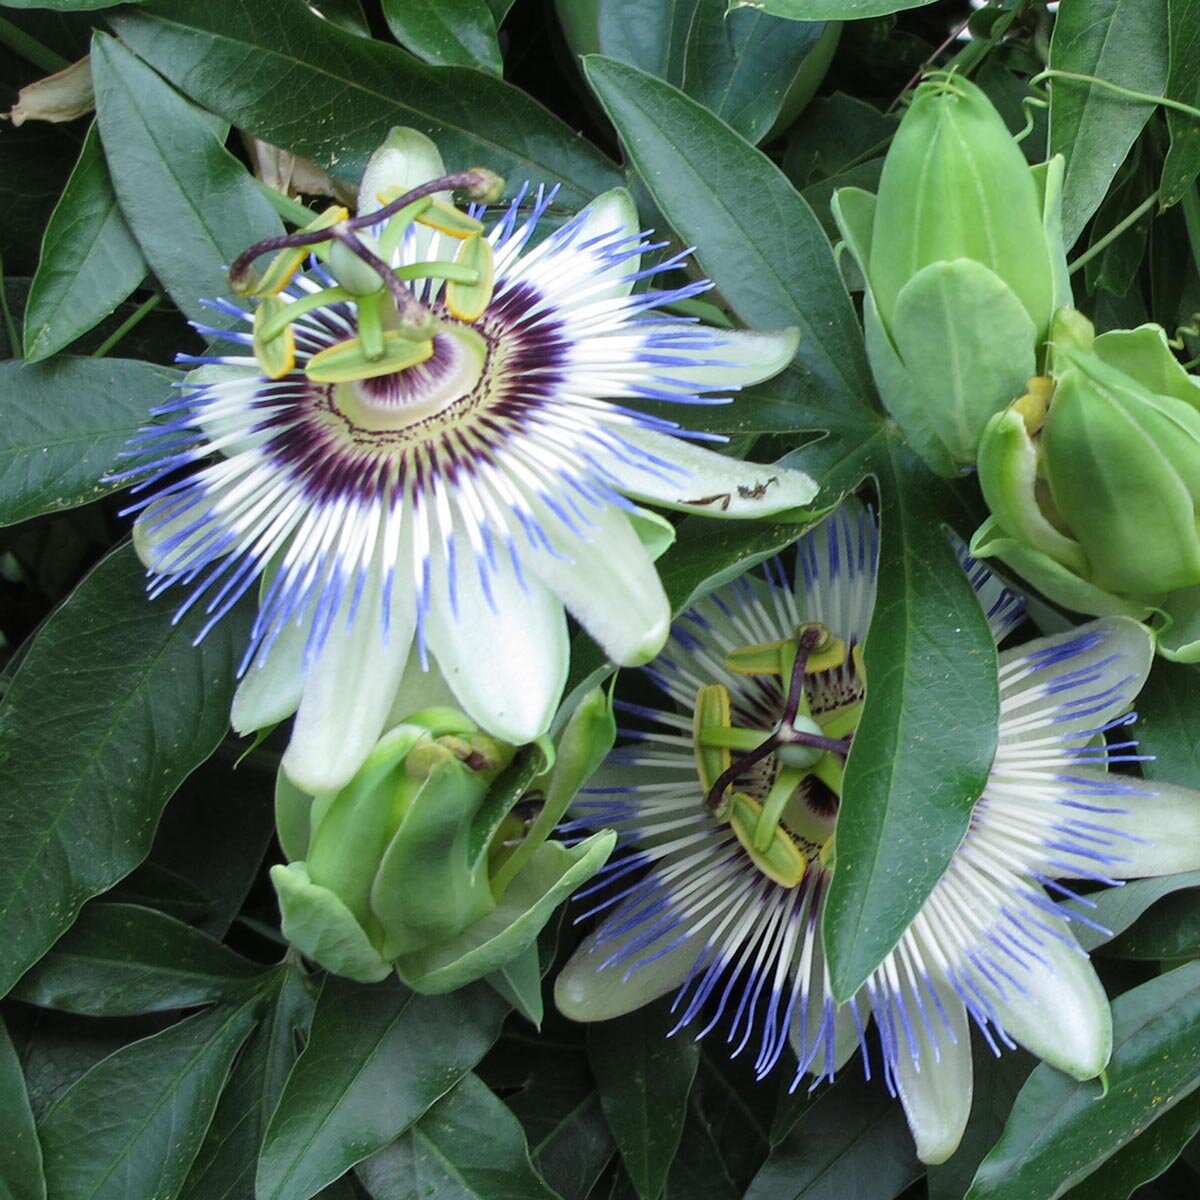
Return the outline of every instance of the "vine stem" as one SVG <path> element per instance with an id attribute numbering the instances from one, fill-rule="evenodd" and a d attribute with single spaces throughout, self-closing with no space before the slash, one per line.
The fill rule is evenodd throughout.
<path id="1" fill-rule="evenodd" d="M 1147 213 L 1159 201 L 1160 189 L 1156 190 L 1104 235 L 1068 265 L 1068 274 L 1074 274 L 1116 240 Z"/>
<path id="2" fill-rule="evenodd" d="M 62 70 L 71 65 L 70 61 L 44 45 L 9 20 L 0 17 L 0 44 L 5 46 L 40 69 L 52 74 Z"/>
<path id="3" fill-rule="evenodd" d="M 1061 70 L 1056 68 L 1047 68 L 1030 79 L 1031 85 L 1058 79 L 1087 83 L 1140 103 L 1163 106 L 1200 120 L 1200 109 L 1165 96 L 1136 91 L 1095 76 Z"/>
<path id="4" fill-rule="evenodd" d="M 163 298 L 162 294 L 156 293 L 140 304 L 136 310 L 109 335 L 93 353 L 90 357 L 104 357 L 110 351 L 153 310 L 162 302 Z"/>

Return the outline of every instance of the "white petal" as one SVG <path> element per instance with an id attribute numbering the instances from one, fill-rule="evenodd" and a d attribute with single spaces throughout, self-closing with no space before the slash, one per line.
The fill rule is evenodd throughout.
<path id="1" fill-rule="evenodd" d="M 1081 874 L 1098 869 L 1111 878 L 1128 879 L 1171 874 L 1200 869 L 1200 792 L 1164 783 L 1085 768 L 1071 768 L 1070 774 L 1080 782 L 1061 785 L 1071 790 L 1071 797 L 1107 811 L 1072 814 L 1087 822 L 1096 836 L 1104 836 L 1105 845 L 1090 845 L 1113 857 L 1098 866 L 1094 858 L 1058 854 L 1055 859 L 1057 876 L 1070 875 L 1070 865 L 1076 862 Z"/>
<path id="2" fill-rule="evenodd" d="M 1023 741 L 1052 735 L 1065 738 L 1099 729 L 1129 709 L 1145 681 L 1153 658 L 1153 641 L 1145 626 L 1129 617 L 1115 616 L 1098 619 L 1079 627 L 1023 645 L 1000 655 L 1001 701 L 1001 743 Z"/>
<path id="3" fill-rule="evenodd" d="M 898 1091 L 921 1161 L 932 1164 L 945 1162 L 960 1144 L 971 1107 L 973 1083 L 970 1029 L 964 1004 L 948 986 L 928 981 L 936 989 L 941 1012 L 926 994 L 923 1005 L 929 1024 L 922 1017 L 910 990 L 906 987 L 906 1001 L 917 1046 L 917 1057 L 912 1055 L 906 1038 L 901 1037 L 894 1069 Z"/>
<path id="4" fill-rule="evenodd" d="M 719 518 L 763 517 L 807 504 L 816 496 L 817 484 L 803 472 L 774 465 L 745 462 L 709 451 L 677 437 L 630 427 L 621 429 L 617 435 L 631 448 L 632 463 L 612 454 L 595 456 L 623 493 L 664 506 Z"/>
<path id="5" fill-rule="evenodd" d="M 703 948 L 704 938 L 694 936 L 661 956 L 635 965 L 622 961 L 605 964 L 645 931 L 645 925 L 637 925 L 627 933 L 601 941 L 606 928 L 619 924 L 627 910 L 620 907 L 601 927 L 586 938 L 576 950 L 557 977 L 554 994 L 556 1006 L 562 1014 L 575 1021 L 607 1020 L 631 1012 L 676 989 L 683 983 Z"/>
<path id="6" fill-rule="evenodd" d="M 834 512 L 802 537 L 796 546 L 795 593 L 805 598 L 802 606 L 805 619 L 822 622 L 848 643 L 865 641 L 875 601 L 878 552 L 878 523 L 873 513 L 856 498 L 850 497 L 842 502 Z"/>
<path id="7" fill-rule="evenodd" d="M 1080 1080 L 1096 1077 L 1106 1066 L 1112 1050 L 1112 1020 L 1107 996 L 1087 956 L 1081 952 L 1065 923 L 1044 912 L 1039 918 L 1062 934 L 1064 941 L 1046 934 L 1038 951 L 1044 961 L 1029 959 L 1027 968 L 1011 970 L 1021 988 L 1006 983 L 1003 994 L 996 986 L 977 979 L 1007 1033 L 1030 1052 Z"/>
<path id="8" fill-rule="evenodd" d="M 405 127 L 397 127 L 390 130 L 386 139 L 370 158 L 361 181 L 357 211 L 359 215 L 367 215 L 382 207 L 378 195 L 393 187 L 408 191 L 446 173 L 442 158 L 435 143 L 417 130 Z M 444 198 L 449 198 L 449 193 L 439 193 Z"/>
<path id="9" fill-rule="evenodd" d="M 284 627 L 271 646 L 266 658 L 256 658 L 240 682 L 232 703 L 231 724 L 239 734 L 246 735 L 271 726 L 291 716 L 299 706 L 303 691 L 303 654 L 309 631 L 308 624 L 297 625 L 293 622 Z"/>
<path id="10" fill-rule="evenodd" d="M 429 644 L 446 681 L 466 713 L 492 735 L 514 743 L 527 743 L 547 730 L 565 683 L 569 653 L 565 616 L 560 601 L 526 569 L 523 587 L 504 547 L 498 548 L 494 566 L 488 573 L 492 602 L 484 591 L 477 562 L 465 540 L 460 540 L 456 611 L 452 611 L 444 570 L 435 570 L 429 613 Z"/>
<path id="11" fill-rule="evenodd" d="M 615 663 L 632 666 L 647 662 L 662 649 L 669 631 L 670 606 L 651 558 L 623 512 L 614 506 L 588 507 L 587 516 L 594 526 L 585 532 L 590 541 L 571 540 L 559 533 L 554 539 L 571 561 L 543 552 L 526 555 L 524 561 L 531 571 L 559 596 L 571 612 Z"/>
<path id="12" fill-rule="evenodd" d="M 338 790 L 352 778 L 382 735 L 407 661 L 416 621 L 412 596 L 402 577 L 397 580 L 386 638 L 381 617 L 382 591 L 375 574 L 367 584 L 353 622 L 347 630 L 343 607 L 338 613 L 318 657 L 308 668 L 290 742 L 281 765 L 295 785 L 314 795 Z"/>
<path id="13" fill-rule="evenodd" d="M 680 353 L 680 365 L 662 365 L 658 369 L 665 376 L 688 383 L 697 392 L 723 392 L 743 388 L 773 377 L 793 361 L 800 342 L 800 331 L 793 326 L 774 332 L 724 329 L 694 324 L 666 322 L 653 325 L 647 336 L 654 343 L 661 344 L 664 338 L 676 337 L 694 342 L 696 347 Z"/>
<path id="14" fill-rule="evenodd" d="M 431 657 L 427 667 L 422 667 L 419 655 L 414 652 L 410 655 L 385 726 L 389 729 L 405 722 L 408 717 L 423 709 L 438 707 L 457 707 L 457 701 L 436 662 Z"/>

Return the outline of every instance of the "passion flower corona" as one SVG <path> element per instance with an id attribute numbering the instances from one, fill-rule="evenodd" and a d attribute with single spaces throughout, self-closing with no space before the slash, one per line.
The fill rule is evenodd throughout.
<path id="1" fill-rule="evenodd" d="M 683 254 L 643 267 L 642 255 L 663 249 L 640 232 L 626 192 L 607 192 L 538 241 L 555 193 L 523 189 L 491 229 L 449 201 L 455 188 L 474 201 L 490 199 L 501 181 L 482 169 L 447 176 L 435 146 L 413 130 L 394 130 L 365 170 L 357 218 L 333 208 L 300 232 L 251 248 L 230 270 L 234 285 L 257 299 L 249 310 L 221 301 L 249 327 L 230 336 L 243 352 L 208 356 L 136 444 L 143 491 L 134 540 L 159 592 L 177 585 L 190 589 L 184 608 L 202 604 L 212 626 L 258 580 L 261 595 L 232 716 L 239 732 L 255 731 L 296 715 L 283 768 L 298 786 L 315 795 L 348 783 L 384 730 L 412 710 L 443 701 L 446 688 L 423 673 L 436 665 L 455 701 L 485 731 L 510 743 L 524 743 L 545 732 L 566 680 L 568 609 L 616 663 L 643 663 L 660 650 L 669 630 L 669 607 L 653 561 L 672 539 L 669 522 L 637 506 L 640 500 L 717 517 L 761 516 L 808 503 L 816 488 L 802 472 L 734 460 L 699 447 L 676 423 L 637 407 L 641 402 L 720 403 L 741 386 L 772 376 L 793 358 L 798 334 L 726 331 L 654 312 L 702 293 L 705 282 L 635 292 L 635 285 L 683 265 Z M 269 252 L 276 255 L 257 278 L 252 265 Z"/>
<path id="2" fill-rule="evenodd" d="M 1112 1049 L 1111 1017 L 1104 989 L 1071 930 L 1093 903 L 1060 880 L 1081 879 L 1095 885 L 1200 867 L 1200 795 L 1106 770 L 1135 756 L 1127 739 L 1104 745 L 1106 730 L 1123 727 L 1152 660 L 1150 637 L 1135 620 L 1115 616 L 1001 653 L 999 664 L 1001 711 L 997 754 L 962 844 L 912 924 L 855 997 L 840 1006 L 833 999 L 822 941 L 823 907 L 837 862 L 835 839 L 843 769 L 866 692 L 860 651 L 874 605 L 877 527 L 867 510 L 849 504 L 799 541 L 795 584 L 774 564 L 764 578 L 748 575 L 716 592 L 678 620 L 667 650 L 646 669 L 670 704 L 631 708 L 643 731 L 611 758 L 576 807 L 580 827 L 614 827 L 629 851 L 606 866 L 594 911 L 607 913 L 561 973 L 555 993 L 560 1010 L 579 1020 L 606 1020 L 674 990 L 678 1023 L 704 1035 L 723 1024 L 734 1055 L 750 1047 L 760 1077 L 776 1067 L 789 1043 L 797 1059 L 794 1077 L 832 1078 L 859 1046 L 870 1074 L 867 1023 L 874 1015 L 885 1084 L 900 1098 L 923 1160 L 942 1162 L 959 1144 L 972 1101 L 970 1017 L 993 1049 L 1017 1043 L 1079 1079 L 1101 1073 Z M 964 562 L 998 640 L 1020 620 L 1024 603 L 976 562 Z"/>

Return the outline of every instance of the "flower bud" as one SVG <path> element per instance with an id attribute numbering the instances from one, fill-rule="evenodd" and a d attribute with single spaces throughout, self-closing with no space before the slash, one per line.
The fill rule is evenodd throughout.
<path id="1" fill-rule="evenodd" d="M 979 479 L 992 514 L 972 541 L 973 554 L 1000 556 L 1054 602 L 1095 616 L 1123 612 L 1145 619 L 1156 608 L 1166 615 L 1159 632 L 1178 620 L 1181 627 L 1159 647 L 1174 658 L 1190 654 L 1179 633 L 1189 622 L 1192 600 L 1186 590 L 1200 585 L 1200 532 L 1196 507 L 1200 496 L 1200 386 L 1175 361 L 1162 328 L 1149 325 L 1094 337 L 1090 324 L 1075 311 L 1065 310 L 1055 319 L 1051 355 L 1053 391 L 1043 419 L 1028 420 L 1027 398 L 990 420 L 979 451 Z M 1178 608 L 1186 597 L 1188 612 Z"/>
<path id="2" fill-rule="evenodd" d="M 597 835 L 569 848 L 545 840 L 557 817 L 527 830 L 511 813 L 526 791 L 520 784 L 544 776 L 560 812 L 613 739 L 582 732 L 579 718 L 572 721 L 563 735 L 564 758 L 560 768 L 552 747 L 531 747 L 514 762 L 515 749 L 487 735 L 456 710 L 428 708 L 386 733 L 352 781 L 336 793 L 314 797 L 303 794 L 281 772 L 275 796 L 280 844 L 292 862 L 271 868 L 286 935 L 297 948 L 325 968 L 366 982 L 382 979 L 395 968 L 417 990 L 446 991 L 489 973 L 529 947 L 557 904 L 604 863 L 612 849 L 613 835 Z M 594 715 L 595 702 L 584 701 L 578 713 Z"/>
<path id="3" fill-rule="evenodd" d="M 866 279 L 865 318 L 868 354 L 884 403 L 930 466 L 946 476 L 973 464 L 979 440 L 987 420 L 1020 393 L 1025 379 L 1036 374 L 1053 311 L 1071 300 L 1059 224 L 1063 165 L 1060 158 L 1032 169 L 983 91 L 958 75 L 935 74 L 920 85 L 887 154 L 877 197 L 857 189 L 839 189 L 833 207 L 839 228 Z"/>

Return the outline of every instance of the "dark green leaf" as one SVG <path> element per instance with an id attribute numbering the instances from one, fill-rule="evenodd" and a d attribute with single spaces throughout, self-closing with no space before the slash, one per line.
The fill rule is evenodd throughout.
<path id="1" fill-rule="evenodd" d="M 92 123 L 77 164 L 47 226 L 37 272 L 33 280 L 24 325 L 24 352 L 28 362 L 36 362 L 60 351 L 109 315 L 141 282 L 149 268 L 119 208 L 100 145 L 97 127 Z"/>
<path id="2" fill-rule="evenodd" d="M 432 64 L 477 67 L 496 75 L 502 74 L 503 64 L 496 35 L 496 23 L 485 0 L 383 0 L 383 12 L 392 34 L 405 47 L 424 61 Z"/>
<path id="3" fill-rule="evenodd" d="M 1169 43 L 1169 71 L 1165 93 L 1171 98 L 1194 107 L 1200 105 L 1200 0 L 1167 0 Z M 1164 206 L 1177 203 L 1192 184 L 1200 170 L 1200 122 L 1193 116 L 1168 109 L 1166 115 L 1171 142 L 1163 167 L 1159 201 Z"/>
<path id="4" fill-rule="evenodd" d="M 307 1031 L 314 1005 L 308 983 L 294 970 L 282 967 L 278 972 L 278 985 L 268 1010 L 247 1043 L 224 1090 L 205 1139 L 179 1195 L 179 1200 L 254 1200 L 255 1172 L 265 1130 L 298 1053 L 297 1039 Z"/>
<path id="5" fill-rule="evenodd" d="M 1200 893 L 1193 888 L 1174 892 L 1162 898 L 1129 929 L 1106 946 L 1104 952 L 1122 958 L 1153 961 L 1158 960 L 1184 960 L 1200 957 Z M 1194 879 L 1200 873 L 1190 872 Z"/>
<path id="6" fill-rule="evenodd" d="M 1132 100 L 1086 82 L 1058 79 L 1051 82 L 1050 154 L 1061 153 L 1066 159 L 1063 199 L 1064 240 L 1068 248 L 1076 241 L 1091 215 L 1098 209 L 1120 164 L 1153 111 L 1153 106 Z M 1167 0 L 1061 0 L 1050 49 L 1050 68 L 1093 76 L 1141 93 L 1162 94 L 1168 78 Z"/>
<path id="7" fill-rule="evenodd" d="M 397 48 L 342 32 L 287 0 L 258 0 L 250 7 L 238 0 L 211 0 L 200 6 L 189 0 L 155 0 L 136 12 L 117 14 L 110 22 L 134 50 L 203 105 L 270 142 L 305 155 L 356 183 L 368 157 L 392 125 L 413 125 L 436 140 L 452 170 L 482 163 L 505 176 L 513 189 L 523 181 L 562 182 L 561 202 L 574 207 L 621 181 L 612 164 L 523 93 L 501 81 L 467 69 L 428 67 Z"/>
<path id="8" fill-rule="evenodd" d="M 35 1128 L 24 1076 L 15 1050 L 2 1021 L 0 1021 L 0 1128 L 4 1135 L 0 1143 L 0 1200 L 45 1200 L 46 1189 L 42 1163 L 42 1155 Z"/>
<path id="9" fill-rule="evenodd" d="M 520 1122 L 477 1076 L 469 1073 L 398 1140 L 360 1164 L 355 1170 L 375 1200 L 504 1200 L 555 1200 L 555 1194 L 534 1171 Z"/>
<path id="10" fill-rule="evenodd" d="M 968 1195 L 970 1200 L 1051 1200 L 1093 1172 L 1200 1085 L 1200 963 L 1190 963 L 1123 994 L 1113 1002 L 1114 1042 L 1106 1095 L 1098 1080 L 1079 1082 L 1045 1064 L 1038 1065 L 1019 1094 L 1001 1140 L 983 1162 Z"/>
<path id="11" fill-rule="evenodd" d="M 588 1053 L 603 1109 L 627 1172 L 641 1200 L 657 1200 L 678 1150 L 687 1110 L 687 1102 L 699 1061 L 699 1046 L 690 1036 L 667 1037 L 672 1024 L 666 1006 L 658 1003 L 613 1020 L 598 1023 L 588 1028 Z"/>
<path id="12" fill-rule="evenodd" d="M 310 6 L 339 27 L 358 36 L 371 37 L 370 27 L 362 8 L 361 0 L 318 0 Z"/>
<path id="13" fill-rule="evenodd" d="M 148 860 L 106 894 L 106 899 L 156 909 L 187 924 L 194 924 L 212 912 L 212 903 L 205 893 L 184 876 Z"/>
<path id="14" fill-rule="evenodd" d="M 482 983 L 447 996 L 432 997 L 413 994 L 393 978 L 369 987 L 329 976 L 319 998 L 308 1043 L 289 1078 L 266 1135 L 257 1178 L 257 1200 L 306 1200 L 347 1170 L 395 1139 L 478 1062 L 497 1037 L 506 1006 Z"/>
<path id="15" fill-rule="evenodd" d="M 804 335 L 796 362 L 803 368 L 795 401 L 853 408 L 866 406 L 874 393 L 859 326 L 825 235 L 810 209 L 775 165 L 706 109 L 661 81 L 621 62 L 599 57 L 585 59 L 587 77 L 621 135 L 631 161 L 680 237 L 697 246 L 697 259 L 745 323 L 766 331 L 796 324 Z"/>
<path id="16" fill-rule="evenodd" d="M 148 419 L 151 407 L 168 399 L 178 372 L 140 361 L 100 358 L 61 358 L 52 362 L 25 366 L 20 361 L 0 362 L 0 406 L 6 416 L 0 426 L 0 526 L 88 503 L 123 486 L 103 481 L 106 473 L 119 465 L 118 457 L 128 438 Z"/>
<path id="17" fill-rule="evenodd" d="M 1200 870 L 1174 875 L 1130 881 L 1118 888 L 1110 888 L 1088 897 L 1095 906 L 1086 910 L 1087 917 L 1106 932 L 1081 926 L 1075 926 L 1074 935 L 1084 949 L 1089 951 L 1109 941 L 1110 935 L 1120 935 L 1162 898 L 1182 889 L 1200 887 Z"/>
<path id="18" fill-rule="evenodd" d="M 682 85 L 686 47 L 690 28 L 699 5 L 710 0 L 674 0 L 669 5 L 657 0 L 599 0 L 599 4 L 578 4 L 579 12 L 595 11 L 595 37 L 580 43 L 572 42 L 578 54 L 602 53 L 650 73 L 676 86 Z M 573 6 L 575 0 L 567 0 L 560 8 Z"/>
<path id="19" fill-rule="evenodd" d="M 1139 717 L 1135 730 L 1140 752 L 1153 758 L 1142 765 L 1143 773 L 1149 778 L 1188 786 L 1200 777 L 1200 723 L 1195 718 L 1200 709 L 1200 673 L 1192 667 L 1156 659 L 1149 680 L 1138 696 L 1137 707 Z"/>
<path id="20" fill-rule="evenodd" d="M 1200 1128 L 1200 1096 L 1194 1093 L 1152 1124 L 1147 1130 L 1106 1161 L 1103 1171 L 1089 1178 L 1066 1194 L 1066 1200 L 1126 1200 L 1142 1185 L 1156 1178 L 1175 1161 Z"/>
<path id="21" fill-rule="evenodd" d="M 17 9 L 50 9 L 62 11 L 72 11 L 93 10 L 112 7 L 116 4 L 126 2 L 139 3 L 141 0 L 4 0 L 4 6 Z"/>
<path id="22" fill-rule="evenodd" d="M 1085 265 L 1086 288 L 1090 294 L 1102 288 L 1118 295 L 1124 295 L 1131 288 L 1143 261 L 1153 214 L 1149 208 L 1136 221 Z M 1152 195 L 1157 185 L 1156 174 L 1149 154 L 1142 152 L 1140 146 L 1136 146 L 1097 212 L 1091 228 L 1088 246 L 1095 245 Z"/>
<path id="23" fill-rule="evenodd" d="M 902 1110 L 877 1080 L 865 1081 L 855 1072 L 846 1072 L 809 1107 L 752 1181 L 744 1200 L 888 1200 L 899 1195 L 922 1174 Z"/>
<path id="24" fill-rule="evenodd" d="M 204 617 L 196 613 L 173 625 L 171 600 L 149 603 L 144 593 L 144 573 L 129 545 L 110 554 L 46 623 L 10 685 L 0 711 L 0 794 L 21 799 L 0 812 L 0 994 L 6 991 L 71 924 L 83 903 L 129 873 L 147 853 L 162 808 L 183 777 L 214 750 L 227 728 L 236 657 L 248 631 L 246 609 L 235 609 L 197 648 L 192 644 Z"/>
<path id="25" fill-rule="evenodd" d="M 814 100 L 787 136 L 787 146 L 784 157 L 784 170 L 797 186 L 802 188 L 837 175 L 862 162 L 883 156 L 899 122 L 898 116 L 883 113 L 875 106 L 837 91 L 834 95 Z"/>
<path id="26" fill-rule="evenodd" d="M 948 866 L 967 829 L 973 805 L 985 788 L 998 737 L 999 703 L 995 650 L 987 620 L 943 526 L 954 501 L 903 446 L 893 445 L 878 467 L 882 510 L 877 600 L 865 648 L 867 699 L 847 764 L 837 828 L 837 862 L 822 923 L 834 996 L 848 1000 L 901 937 Z"/>
<path id="27" fill-rule="evenodd" d="M 821 22 L 785 21 L 756 9 L 725 11 L 724 0 L 700 0 L 690 26 L 685 54 L 681 90 L 710 110 L 749 142 L 760 142 L 772 128 L 787 102 L 794 112 L 798 92 L 817 88 L 831 55 L 836 33 Z"/>
<path id="28" fill-rule="evenodd" d="M 100 1062 L 69 1089 L 39 1124 L 49 1194 L 57 1200 L 130 1200 L 134 1197 L 173 1199 L 183 1183 L 205 1135 L 234 1056 L 256 1022 L 257 1001 L 198 1014 L 158 1034 L 125 1047 Z"/>
<path id="29" fill-rule="evenodd" d="M 486 977 L 488 984 L 494 988 L 502 998 L 534 1025 L 540 1027 L 544 1014 L 544 1006 L 538 945 L 532 945 L 501 968 Z"/>
<path id="30" fill-rule="evenodd" d="M 225 999 L 245 997 L 248 982 L 262 970 L 203 933 L 159 912 L 129 904 L 97 903 L 85 907 L 74 925 L 17 985 L 13 995 L 35 1005 L 91 1016 L 120 1016 L 191 1007 Z"/>
<path id="31" fill-rule="evenodd" d="M 93 41 L 92 68 L 96 92 L 97 120 L 119 205 L 150 266 L 182 311 L 193 320 L 223 328 L 240 323 L 228 314 L 205 308 L 200 301 L 224 296 L 228 289 L 224 270 L 248 244 L 283 232 L 280 220 L 242 165 L 226 150 L 207 119 L 115 39 L 98 33 Z"/>
<path id="32" fill-rule="evenodd" d="M 729 8 L 732 13 L 742 7 L 751 7 L 789 19 L 801 21 L 826 20 L 852 20 L 880 16 L 931 4 L 935 0 L 729 0 Z"/>

